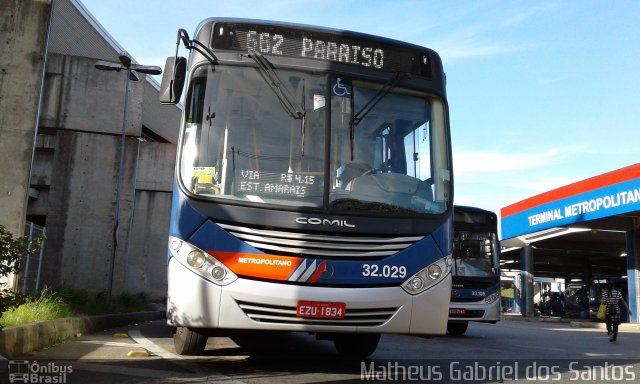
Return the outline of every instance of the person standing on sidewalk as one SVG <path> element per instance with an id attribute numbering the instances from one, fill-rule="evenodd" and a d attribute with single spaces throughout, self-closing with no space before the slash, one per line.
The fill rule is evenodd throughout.
<path id="1" fill-rule="evenodd" d="M 627 308 L 630 317 L 632 313 L 627 303 L 623 298 L 620 290 L 613 287 L 613 284 L 609 283 L 606 289 L 603 290 L 601 299 L 601 303 L 606 305 L 606 315 L 605 320 L 609 341 L 612 342 L 617 340 L 618 328 L 621 322 L 620 309 L 620 302 Z"/>

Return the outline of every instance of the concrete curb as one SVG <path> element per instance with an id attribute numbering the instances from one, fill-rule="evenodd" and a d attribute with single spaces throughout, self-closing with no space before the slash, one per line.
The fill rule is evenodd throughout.
<path id="1" fill-rule="evenodd" d="M 541 316 L 530 317 L 518 315 L 502 315 L 501 318 L 502 321 L 516 321 L 539 322 L 544 322 L 565 323 L 569 323 L 572 321 L 569 319 L 557 317 Z"/>
<path id="2" fill-rule="evenodd" d="M 607 325 L 603 322 L 591 322 L 571 321 L 570 323 L 571 327 L 582 328 L 596 328 L 605 330 Z M 621 323 L 618 328 L 621 332 L 622 330 L 629 331 L 635 331 L 640 330 L 640 324 L 632 323 Z"/>
<path id="3" fill-rule="evenodd" d="M 115 314 L 85 317 L 75 317 L 44 321 L 17 326 L 4 328 L 0 333 L 0 355 L 10 358 L 21 356 L 33 351 L 41 349 L 84 334 L 129 324 L 160 319 L 164 316 L 164 311 L 151 311 L 121 314 Z"/>
<path id="4" fill-rule="evenodd" d="M 541 316 L 529 317 L 518 315 L 501 315 L 501 321 L 516 321 L 539 322 L 544 322 L 567 323 L 574 328 L 587 328 L 606 329 L 605 322 L 584 320 L 574 320 L 565 318 Z M 619 325 L 619 330 L 632 331 L 640 330 L 640 324 L 634 323 L 623 323 Z"/>

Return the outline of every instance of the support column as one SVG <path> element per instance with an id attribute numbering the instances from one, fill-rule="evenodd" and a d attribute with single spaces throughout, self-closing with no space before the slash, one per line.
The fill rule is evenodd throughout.
<path id="1" fill-rule="evenodd" d="M 23 236 L 28 194 L 30 171 L 38 119 L 39 106 L 44 75 L 46 44 L 48 38 L 52 1 L 18 0 L 2 0 L 0 4 L 0 27 L 2 38 L 0 44 L 0 165 L 0 224 L 4 226 L 15 236 Z"/>
<path id="2" fill-rule="evenodd" d="M 531 246 L 527 245 L 520 250 L 521 282 L 521 292 L 520 303 L 522 316 L 534 316 L 534 305 L 533 300 L 534 294 L 533 279 L 534 275 L 533 250 Z"/>
<path id="3" fill-rule="evenodd" d="M 628 288 L 628 303 L 632 313 L 629 317 L 629 323 L 640 323 L 640 317 L 638 313 L 640 306 L 640 293 L 638 289 L 640 282 L 640 273 L 638 269 L 640 265 L 640 224 L 636 218 L 634 225 L 634 231 L 626 231 L 627 264 Z"/>
<path id="4" fill-rule="evenodd" d="M 592 263 L 589 257 L 586 257 L 584 261 L 583 260 L 582 271 L 582 277 L 585 284 L 592 284 L 593 282 L 592 265 Z"/>
<path id="5" fill-rule="evenodd" d="M 45 60 L 52 6 L 52 0 L 1 0 L 0 5 L 0 106 L 0 166 L 0 224 L 16 237 L 24 236 L 26 215 L 29 191 L 31 166 L 38 122 L 39 108 L 44 80 Z M 16 289 L 16 276 L 7 276 L 7 289 Z"/>

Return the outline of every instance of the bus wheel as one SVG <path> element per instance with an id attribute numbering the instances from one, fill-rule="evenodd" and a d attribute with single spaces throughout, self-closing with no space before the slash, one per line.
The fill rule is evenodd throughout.
<path id="1" fill-rule="evenodd" d="M 198 332 L 185 327 L 177 327 L 173 337 L 176 353 L 180 355 L 197 355 L 204 352 L 208 337 Z"/>
<path id="2" fill-rule="evenodd" d="M 373 354 L 377 347 L 380 339 L 380 334 L 341 334 L 334 337 L 333 342 L 337 351 L 342 355 L 359 358 L 365 358 Z"/>
<path id="3" fill-rule="evenodd" d="M 449 334 L 454 335 L 463 335 L 466 331 L 468 327 L 468 322 L 449 322 L 447 325 L 447 330 Z"/>

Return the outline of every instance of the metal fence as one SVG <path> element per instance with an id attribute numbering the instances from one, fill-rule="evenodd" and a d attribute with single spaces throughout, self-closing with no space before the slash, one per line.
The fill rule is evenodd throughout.
<path id="1" fill-rule="evenodd" d="M 26 255 L 23 270 L 18 277 L 18 288 L 22 294 L 35 293 L 40 291 L 40 275 L 42 266 L 45 243 L 44 240 L 41 245 L 40 250 L 37 254 Z M 25 226 L 25 235 L 30 241 L 35 238 L 46 235 L 46 228 L 42 227 L 28 221 Z"/>

